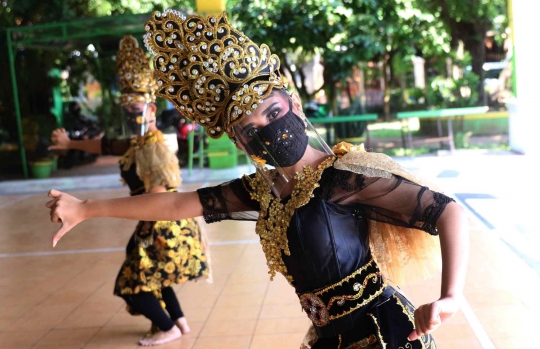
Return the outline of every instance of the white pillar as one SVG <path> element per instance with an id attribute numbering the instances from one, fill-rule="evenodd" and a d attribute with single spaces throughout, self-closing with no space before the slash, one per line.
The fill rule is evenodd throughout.
<path id="1" fill-rule="evenodd" d="M 425 61 L 426 60 L 421 57 L 414 56 L 413 58 L 412 56 L 412 61 L 414 69 L 414 73 L 415 87 L 424 89 L 425 87 Z"/>
<path id="2" fill-rule="evenodd" d="M 537 40 L 538 22 L 538 13 L 540 9 L 540 2 L 528 0 L 509 0 L 509 11 L 513 16 L 513 30 L 515 62 L 516 86 L 517 97 L 508 103 L 510 115 L 509 120 L 509 130 L 510 146 L 512 150 L 525 154 L 531 154 L 540 155 L 540 147 L 538 141 L 538 134 L 540 130 L 540 106 L 538 102 L 540 87 L 540 67 L 538 61 L 540 54 L 539 46 L 535 44 Z"/>

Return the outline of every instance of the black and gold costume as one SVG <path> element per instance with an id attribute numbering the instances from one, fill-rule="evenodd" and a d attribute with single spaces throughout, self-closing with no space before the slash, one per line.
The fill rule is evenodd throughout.
<path id="1" fill-rule="evenodd" d="M 350 157 L 340 159 L 328 158 L 314 172 L 308 169 L 300 176 L 292 195 L 281 201 L 274 197 L 259 173 L 218 186 L 198 190 L 207 223 L 216 222 L 224 219 L 257 220 L 257 231 L 260 236 L 271 274 L 282 273 L 296 290 L 302 307 L 313 323 L 301 348 L 437 348 L 430 334 L 410 343 L 406 338 L 414 328 L 413 305 L 386 280 L 372 252 L 377 232 L 370 231 L 379 223 L 405 228 L 401 232 L 416 235 L 420 229 L 429 240 L 431 235 L 437 235 L 436 222 L 451 199 L 393 173 L 372 167 L 354 171 L 337 168 L 350 166 Z M 400 245 L 402 256 L 409 247 L 406 239 Z M 297 201 L 288 212 L 286 204 L 293 200 Z M 287 248 L 279 251 L 275 247 L 284 244 Z M 418 234 L 415 239 L 422 245 L 422 237 Z M 285 227 L 283 236 L 278 232 Z M 399 252 L 393 256 L 400 259 Z"/>
<path id="2" fill-rule="evenodd" d="M 391 159 L 381 154 L 366 153 L 362 147 L 342 144 L 331 152 L 299 110 L 295 111 L 285 83 L 279 72 L 279 58 L 264 44 L 258 45 L 230 24 L 225 14 L 206 17 L 195 15 L 186 16 L 171 10 L 163 12 L 154 12 L 145 26 L 145 45 L 154 56 L 158 96 L 168 99 L 186 117 L 204 127 L 210 137 L 217 138 L 224 134 L 244 148 L 257 167 L 257 173 L 219 186 L 198 190 L 206 222 L 211 223 L 226 219 L 254 220 L 272 278 L 279 271 L 296 290 L 301 305 L 313 324 L 302 345 L 302 349 L 363 348 L 410 349 L 437 348 L 430 334 L 411 342 L 407 338 L 414 328 L 413 306 L 388 283 L 400 284 L 406 275 L 425 275 L 437 254 L 436 222 L 451 199 L 422 185 Z M 270 113 L 270 107 L 256 112 L 275 91 L 285 93 L 289 101 L 289 109 Z M 294 186 L 291 194 L 282 199 L 283 188 L 290 184 Z M 309 147 L 313 157 L 303 157 Z M 286 173 L 292 167 L 296 173 Z M 279 104 L 275 98 L 271 105 Z M 304 164 L 301 170 L 295 165 Z M 273 169 L 264 166 L 267 162 Z"/>
<path id="3" fill-rule="evenodd" d="M 132 295 L 141 292 L 151 292 L 158 300 L 162 300 L 161 289 L 172 285 L 199 278 L 208 275 L 209 270 L 202 240 L 200 228 L 195 219 L 185 219 L 177 221 L 139 222 L 126 248 L 126 258 L 118 275 L 115 285 L 114 294 L 120 296 Z M 144 144 L 139 145 L 135 139 L 117 140 L 102 138 L 102 151 L 104 155 L 123 155 L 120 161 L 122 179 L 128 185 L 132 196 L 146 193 L 144 182 L 137 173 L 137 164 L 133 157 L 135 152 L 156 142 L 163 142 L 161 132 L 147 132 Z M 176 191 L 176 187 L 167 187 L 167 191 Z"/>

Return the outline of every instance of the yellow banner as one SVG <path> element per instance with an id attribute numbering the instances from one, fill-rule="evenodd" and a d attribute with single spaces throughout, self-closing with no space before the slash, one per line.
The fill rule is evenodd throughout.
<path id="1" fill-rule="evenodd" d="M 218 14 L 224 12 L 226 9 L 226 0 L 196 0 L 197 12 L 200 14 Z"/>

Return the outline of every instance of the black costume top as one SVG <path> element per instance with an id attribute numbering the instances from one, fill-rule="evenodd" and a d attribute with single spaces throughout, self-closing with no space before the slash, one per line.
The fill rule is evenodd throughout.
<path id="1" fill-rule="evenodd" d="M 395 175 L 390 178 L 369 177 L 330 166 L 324 170 L 313 197 L 307 204 L 296 209 L 287 230 L 287 235 L 290 254 L 281 256 L 293 281 L 293 285 L 301 300 L 303 294 L 311 294 L 337 283 L 363 268 L 379 271 L 375 264 L 369 265 L 371 258 L 369 240 L 368 219 L 400 226 L 419 229 L 433 235 L 437 234 L 436 223 L 451 198 Z M 245 220 L 257 220 L 260 204 L 251 198 L 248 180 L 243 178 L 217 186 L 198 190 L 205 220 L 210 223 L 226 219 Z M 350 330 L 374 307 L 395 296 L 384 287 L 382 277 L 363 283 L 366 288 L 363 297 L 369 304 L 333 321 L 315 327 L 319 337 L 331 337 Z M 318 295 L 328 305 L 329 297 L 346 293 L 342 284 L 331 289 L 330 295 Z M 310 306 L 317 307 L 320 300 L 313 302 L 308 300 L 308 306 L 303 308 L 309 313 Z M 368 271 L 362 271 L 359 284 L 354 287 L 357 292 Z M 340 313 L 329 305 L 329 316 Z M 320 317 L 310 317 L 316 325 Z M 370 291 L 374 297 L 367 300 Z"/>

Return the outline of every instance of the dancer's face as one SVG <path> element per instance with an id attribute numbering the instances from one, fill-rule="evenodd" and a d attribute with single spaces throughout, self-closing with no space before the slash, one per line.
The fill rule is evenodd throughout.
<path id="1" fill-rule="evenodd" d="M 294 101 L 296 95 L 288 96 L 286 92 L 274 91 L 248 116 L 247 115 L 240 124 L 240 132 L 236 132 L 236 136 L 240 138 L 241 142 L 238 143 L 245 143 L 251 139 L 254 134 L 267 125 L 281 118 L 291 110 L 290 106 L 291 98 Z M 292 106 L 292 112 L 297 115 L 301 114 L 301 110 L 298 110 L 297 104 L 293 103 Z"/>
<path id="2" fill-rule="evenodd" d="M 128 126 L 132 132 L 136 135 L 142 136 L 147 132 L 155 129 L 155 115 L 156 107 L 154 103 L 135 102 L 124 106 L 122 109 L 126 119 Z"/>
<path id="3" fill-rule="evenodd" d="M 265 162 L 274 167 L 289 167 L 294 165 L 303 157 L 308 145 L 309 138 L 306 133 L 306 124 L 298 104 L 293 102 L 296 98 L 291 98 L 285 91 L 274 91 L 256 110 L 246 117 L 239 125 L 235 126 L 235 134 L 238 148 L 244 151 L 249 155 Z"/>

